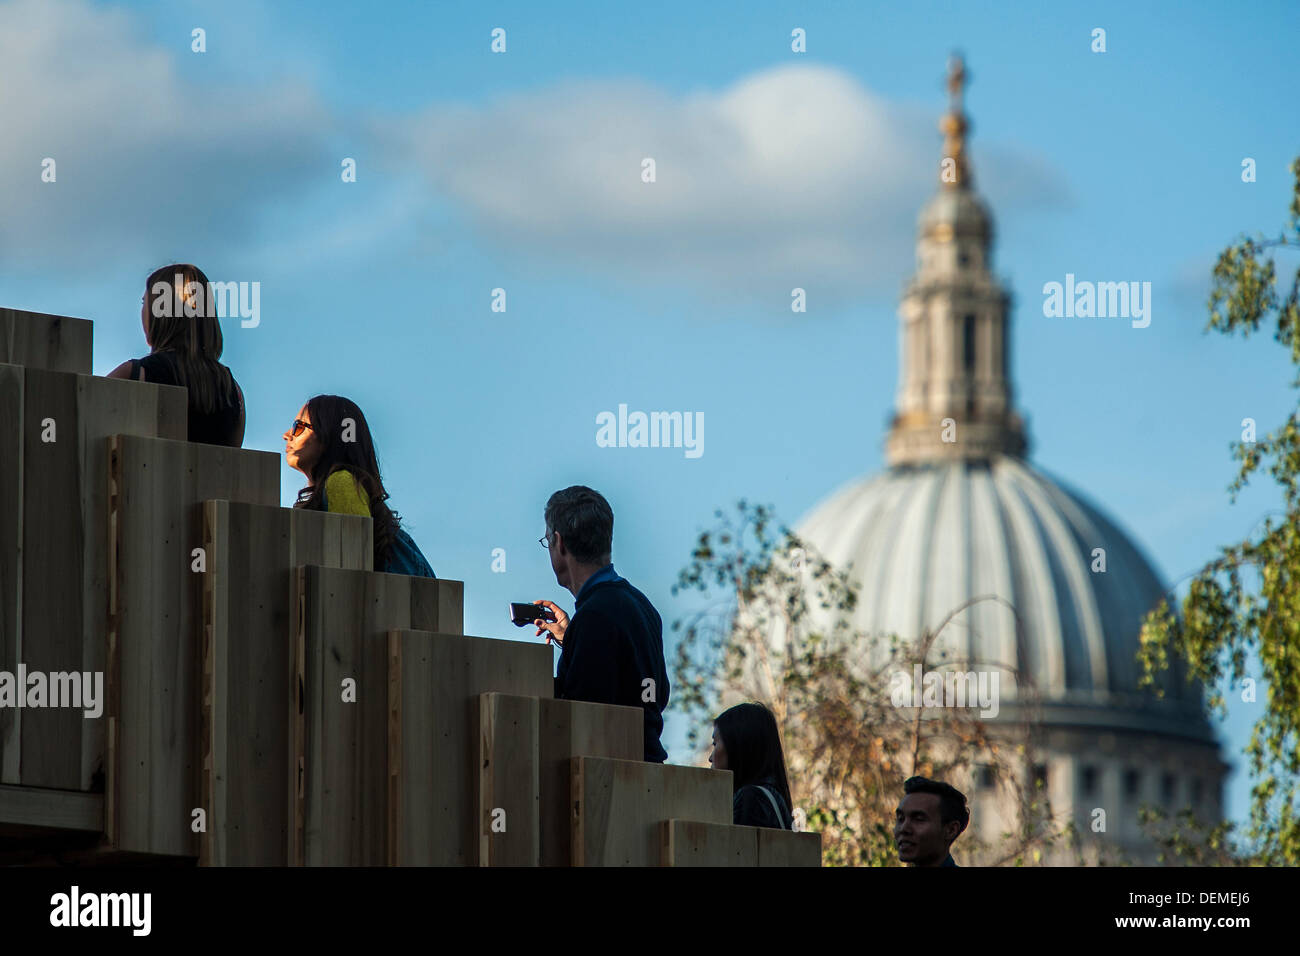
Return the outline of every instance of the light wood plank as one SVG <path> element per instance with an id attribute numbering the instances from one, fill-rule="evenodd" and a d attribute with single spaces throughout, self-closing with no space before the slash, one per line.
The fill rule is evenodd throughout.
<path id="1" fill-rule="evenodd" d="M 819 833 L 803 833 L 767 828 L 704 823 L 695 821 L 669 820 L 660 825 L 664 851 L 663 864 L 667 866 L 724 866 L 819 867 L 821 863 L 821 837 Z"/>
<path id="2" fill-rule="evenodd" d="M 475 765 L 480 716 L 478 695 L 492 691 L 526 697 L 549 697 L 553 693 L 552 652 L 547 645 L 401 630 L 390 637 L 389 652 L 395 662 L 390 673 L 390 733 L 390 772 L 395 778 L 391 788 L 389 861 L 395 865 L 474 865 L 479 859 L 478 769 Z"/>
<path id="3" fill-rule="evenodd" d="M 289 534 L 287 510 L 211 500 L 205 503 L 205 545 L 210 563 L 204 582 L 206 647 L 202 726 L 207 757 L 203 770 L 201 800 L 209 815 L 207 832 L 200 836 L 200 864 L 283 865 L 287 834 L 284 816 L 287 804 L 281 795 L 287 778 L 288 731 L 282 697 L 288 673 Z"/>
<path id="4" fill-rule="evenodd" d="M 83 580 L 84 559 L 77 395 L 78 375 L 27 368 L 25 378 L 22 607 L 23 611 L 21 660 L 30 672 L 68 672 L 81 670 L 84 601 Z M 68 790 L 80 789 L 83 713 L 71 708 L 26 709 L 21 716 L 21 764 L 19 780 L 23 785 Z"/>
<path id="5" fill-rule="evenodd" d="M 341 524 L 340 547 L 340 555 L 349 555 L 354 553 L 357 548 L 364 547 L 369 555 L 363 569 L 370 571 L 373 567 L 373 522 L 369 520 L 364 520 L 360 522 L 352 522 Z M 347 563 L 340 561 L 337 566 L 342 567 L 350 567 Z M 418 619 L 424 619 L 423 613 Z M 416 593 L 423 593 L 422 589 Z"/>
<path id="6" fill-rule="evenodd" d="M 92 348 L 93 326 L 90 320 L 4 308 L 0 308 L 0 362 L 31 368 L 90 375 L 92 370 Z"/>
<path id="7" fill-rule="evenodd" d="M 102 832 L 104 813 L 104 795 L 29 787 L 0 785 L 0 825 L 30 826 L 91 833 Z"/>
<path id="8" fill-rule="evenodd" d="M 374 830 L 354 815 L 364 799 L 364 782 L 356 780 L 363 740 L 356 704 L 344 703 L 336 676 L 341 672 L 355 679 L 365 656 L 364 652 L 365 580 L 352 574 L 321 585 L 311 577 L 321 569 L 308 569 L 309 610 L 304 685 L 306 689 L 306 732 L 304 736 L 307 787 L 303 800 L 304 837 L 304 865 L 365 864 L 366 836 L 374 847 Z M 363 698 L 376 690 L 361 683 L 358 692 Z"/>
<path id="9" fill-rule="evenodd" d="M 413 593 L 413 619 L 426 621 L 431 620 L 439 622 L 436 627 L 424 627 L 419 629 L 451 634 L 463 634 L 463 602 L 464 586 L 463 582 L 443 578 L 438 588 L 422 588 Z"/>
<path id="10" fill-rule="evenodd" d="M 546 866 L 569 866 L 571 857 L 571 759 L 577 755 L 632 760 L 641 760 L 644 752 L 644 714 L 641 708 L 567 700 L 542 699 L 540 703 L 539 764 L 541 865 Z"/>
<path id="11" fill-rule="evenodd" d="M 495 693 L 480 694 L 480 728 L 477 764 L 480 776 L 478 791 L 479 849 L 478 863 L 483 866 L 538 866 L 540 861 L 539 818 L 539 698 Z"/>
<path id="12" fill-rule="evenodd" d="M 579 756 L 572 759 L 572 796 L 575 816 L 572 857 L 573 866 L 657 866 L 662 860 L 660 823 L 665 820 L 682 819 L 727 825 L 732 820 L 732 783 L 729 771 Z"/>
<path id="13" fill-rule="evenodd" d="M 758 865 L 758 841 L 760 828 L 693 821 L 669 820 L 660 824 L 663 853 L 662 866 L 719 867 L 754 867 Z"/>
<path id="14" fill-rule="evenodd" d="M 796 832 L 759 828 L 758 841 L 758 865 L 764 867 L 821 867 L 821 834 L 814 832 Z"/>
<path id="15" fill-rule="evenodd" d="M 191 830 L 192 811 L 200 807 L 200 692 L 203 664 L 203 576 L 192 571 L 192 551 L 203 544 L 203 500 L 246 494 L 256 503 L 270 505 L 278 500 L 279 459 L 274 454 L 167 440 L 117 435 L 113 440 L 114 613 L 111 623 L 109 675 L 111 685 L 109 739 L 107 828 L 112 847 L 125 851 L 195 857 L 199 851 L 198 835 Z"/>
<path id="16" fill-rule="evenodd" d="M 15 371 L 21 373 L 21 413 L 4 439 L 22 452 L 4 461 L 5 515 L 1 518 L 0 599 L 8 631 L 17 613 L 23 649 L 6 640 L 6 651 L 33 671 L 96 676 L 105 672 L 108 601 L 108 488 L 107 437 L 116 431 L 149 435 L 169 427 L 168 420 L 184 416 L 185 390 L 33 368 L 23 371 L 6 365 L 7 403 L 15 412 Z M 79 708 L 48 708 L 26 712 L 3 724 L 4 753 L 0 763 L 0 779 L 12 783 L 72 790 L 103 790 L 106 719 L 86 718 Z M 45 423 L 51 423 L 48 442 Z"/>
<path id="17" fill-rule="evenodd" d="M 285 865 L 287 861 L 294 785 L 291 713 L 285 699 L 295 699 L 293 644 L 298 625 L 297 567 L 304 562 L 366 571 L 371 565 L 370 518 L 211 500 L 204 505 L 205 543 L 211 561 L 204 581 L 205 633 L 202 737 L 205 754 L 201 803 L 209 809 L 209 829 L 200 839 L 200 865 Z M 345 550 L 338 543 L 346 537 L 351 547 Z"/>
<path id="18" fill-rule="evenodd" d="M 389 700 L 389 654 L 387 635 L 390 630 L 441 626 L 434 614 L 448 603 L 438 592 L 455 590 L 461 583 L 380 573 L 308 567 L 299 578 L 305 598 L 295 653 L 304 700 L 292 702 L 296 762 L 303 781 L 291 817 L 296 822 L 291 837 L 290 861 L 307 865 L 383 865 L 388 857 L 389 786 L 388 781 Z M 356 703 L 342 701 L 343 680 L 355 680 Z"/>
<path id="19" fill-rule="evenodd" d="M 80 498 L 83 529 L 81 667 L 85 673 L 106 673 L 107 663 L 109 528 L 110 436 L 122 434 L 184 441 L 187 425 L 187 392 L 182 388 L 87 376 L 77 376 L 77 391 L 79 474 L 81 478 Z M 80 759 L 80 789 L 104 790 L 106 774 L 106 719 L 84 721 Z"/>

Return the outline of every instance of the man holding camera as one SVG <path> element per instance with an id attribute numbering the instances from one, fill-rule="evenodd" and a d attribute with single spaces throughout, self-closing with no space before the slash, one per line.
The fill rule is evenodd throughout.
<path id="1" fill-rule="evenodd" d="M 540 541 L 548 550 L 557 582 L 576 596 L 573 618 L 549 600 L 536 602 L 551 611 L 556 621 L 534 620 L 539 636 L 545 631 L 562 649 L 554 685 L 556 698 L 641 707 L 644 712 L 644 760 L 663 763 L 668 756 L 660 741 L 663 725 L 662 712 L 668 700 L 669 688 L 663 650 L 661 617 L 647 598 L 613 570 L 612 557 L 613 510 L 601 494 L 584 486 L 575 486 L 553 493 L 544 510 L 546 534 Z"/>

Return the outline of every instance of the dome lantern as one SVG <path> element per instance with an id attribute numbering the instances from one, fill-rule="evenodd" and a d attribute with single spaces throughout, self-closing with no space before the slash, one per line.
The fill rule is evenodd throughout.
<path id="1" fill-rule="evenodd" d="M 1010 294 L 995 281 L 990 270 L 993 235 L 992 216 L 972 188 L 973 179 L 966 150 L 967 121 L 962 100 L 967 74 L 961 57 L 953 57 L 947 80 L 951 108 L 939 125 L 945 136 L 939 191 L 925 207 L 918 222 L 917 272 L 909 283 L 900 306 L 900 372 L 895 414 L 886 447 L 890 464 L 987 459 L 1000 453 L 1024 457 L 1029 451 L 1022 420 L 1012 406 L 1008 335 Z"/>

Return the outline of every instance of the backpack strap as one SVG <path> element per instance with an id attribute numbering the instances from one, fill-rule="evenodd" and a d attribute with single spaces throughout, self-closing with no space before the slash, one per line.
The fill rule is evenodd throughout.
<path id="1" fill-rule="evenodd" d="M 768 787 L 756 784 L 757 788 L 764 793 L 772 807 L 779 825 L 780 829 L 786 829 L 783 817 L 774 794 Z"/>

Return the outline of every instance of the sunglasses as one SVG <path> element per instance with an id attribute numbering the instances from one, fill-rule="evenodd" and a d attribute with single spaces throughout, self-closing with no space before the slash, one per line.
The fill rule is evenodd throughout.
<path id="1" fill-rule="evenodd" d="M 312 427 L 309 423 L 298 420 L 295 419 L 292 424 L 291 433 L 291 437 L 295 438 L 300 436 L 304 430 L 309 429 Z"/>

